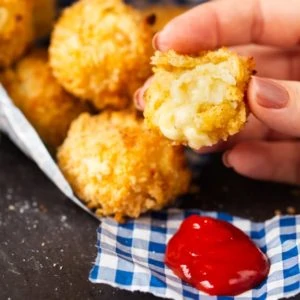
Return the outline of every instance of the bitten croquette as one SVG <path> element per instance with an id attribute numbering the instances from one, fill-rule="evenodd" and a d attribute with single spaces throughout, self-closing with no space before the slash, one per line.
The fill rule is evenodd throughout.
<path id="1" fill-rule="evenodd" d="M 26 0 L 0 0 L 0 69 L 9 66 L 17 60 L 22 55 L 29 45 L 33 38 L 33 31 L 32 8 L 30 1 Z"/>
<path id="2" fill-rule="evenodd" d="M 83 114 L 72 123 L 66 139 L 58 152 L 58 162 L 62 171 L 79 197 L 86 203 L 89 208 L 96 210 L 96 214 L 100 216 L 114 216 L 117 221 L 123 221 L 124 217 L 130 217 L 137 218 L 140 214 L 150 210 L 158 210 L 172 203 L 176 197 L 187 192 L 190 180 L 190 173 L 186 166 L 183 148 L 179 146 L 172 146 L 169 141 L 161 136 L 147 130 L 142 121 L 134 113 L 126 111 L 114 112 L 107 111 L 95 116 Z"/>
<path id="3" fill-rule="evenodd" d="M 244 99 L 247 86 L 254 67 L 254 63 L 252 58 L 241 57 L 227 49 L 223 48 L 216 51 L 209 51 L 203 52 L 196 56 L 180 55 L 171 50 L 166 53 L 156 52 L 152 59 L 154 76 L 145 94 L 145 108 L 144 113 L 146 124 L 177 144 L 183 144 L 195 149 L 205 146 L 210 146 L 240 131 L 246 122 L 247 110 Z"/>
<path id="4" fill-rule="evenodd" d="M 96 108 L 101 109 L 108 107 L 116 109 L 121 109 L 125 107 L 131 102 L 133 93 L 151 73 L 150 60 L 152 53 L 151 40 L 153 33 L 151 29 L 140 12 L 118 0 L 105 1 L 101 0 L 80 0 L 65 10 L 55 26 L 51 39 L 50 52 L 50 61 L 54 75 L 67 91 L 82 99 L 91 101 Z"/>
<path id="5" fill-rule="evenodd" d="M 52 75 L 48 62 L 47 55 L 47 51 L 43 49 L 36 49 L 27 56 L 18 62 L 14 67 L 7 69 L 0 74 L 0 81 L 4 86 L 14 102 L 20 109 L 35 128 L 41 137 L 52 151 L 63 142 L 70 124 L 77 116 L 88 109 L 85 104 L 82 103 L 69 94 L 60 86 Z"/>

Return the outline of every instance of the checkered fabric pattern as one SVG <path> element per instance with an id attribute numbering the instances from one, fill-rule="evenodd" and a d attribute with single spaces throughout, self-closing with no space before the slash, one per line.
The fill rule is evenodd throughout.
<path id="1" fill-rule="evenodd" d="M 276 217 L 263 223 L 256 223 L 222 213 L 204 212 L 197 210 L 184 210 L 171 209 L 166 211 L 153 213 L 136 220 L 132 220 L 124 224 L 119 224 L 111 219 L 104 219 L 98 230 L 98 239 L 97 243 L 98 253 L 95 263 L 90 273 L 90 281 L 97 283 L 104 283 L 132 291 L 138 290 L 151 293 L 164 298 L 179 299 L 216 299 L 220 300 L 239 299 L 278 299 L 291 296 L 300 292 L 300 216 L 290 216 Z M 164 255 L 167 242 L 177 230 L 184 219 L 192 214 L 205 215 L 228 221 L 247 233 L 252 239 L 269 257 L 272 266 L 267 280 L 258 287 L 235 297 L 213 297 L 200 292 L 176 277 L 164 263 Z"/>

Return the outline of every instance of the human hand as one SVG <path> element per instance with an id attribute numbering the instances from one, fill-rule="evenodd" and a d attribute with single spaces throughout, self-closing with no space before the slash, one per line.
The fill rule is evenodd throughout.
<path id="1" fill-rule="evenodd" d="M 224 46 L 229 46 L 240 54 L 254 56 L 257 66 L 257 70 L 260 77 L 254 76 L 250 82 L 247 95 L 247 99 L 251 113 L 247 124 L 243 131 L 232 137 L 228 141 L 212 147 L 200 149 L 199 152 L 225 151 L 223 158 L 224 163 L 227 167 L 231 167 L 240 174 L 257 179 L 278 181 L 296 184 L 300 184 L 300 123 L 300 26 L 299 18 L 300 8 L 300 0 L 246 0 L 242 2 L 238 0 L 218 0 L 198 6 L 173 20 L 159 33 L 154 38 L 153 43 L 155 48 L 161 51 L 173 49 L 180 53 L 191 54 L 207 49 L 212 49 Z M 146 82 L 145 86 L 138 90 L 135 96 L 136 103 L 143 109 L 143 94 L 149 82 Z"/>

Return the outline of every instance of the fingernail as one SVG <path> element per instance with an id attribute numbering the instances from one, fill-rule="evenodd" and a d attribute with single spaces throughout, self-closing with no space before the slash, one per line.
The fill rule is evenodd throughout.
<path id="1" fill-rule="evenodd" d="M 167 26 L 161 31 L 156 33 L 153 38 L 152 41 L 152 45 L 155 50 L 158 50 L 163 52 L 169 50 L 168 40 L 169 32 L 168 26 Z"/>
<path id="2" fill-rule="evenodd" d="M 253 77 L 253 81 L 255 89 L 258 104 L 266 108 L 271 108 L 278 109 L 282 108 L 286 106 L 289 100 L 289 96 L 288 92 L 283 86 L 276 82 L 272 80 L 263 78 L 255 77 Z"/>
<path id="3" fill-rule="evenodd" d="M 139 88 L 134 94 L 133 98 L 135 106 L 138 110 L 141 110 L 142 108 L 140 104 L 140 100 L 141 88 Z"/>
<path id="4" fill-rule="evenodd" d="M 158 41 L 160 32 L 157 32 L 154 36 L 152 40 L 152 45 L 153 49 L 158 50 Z"/>
<path id="5" fill-rule="evenodd" d="M 223 154 L 222 159 L 223 163 L 227 168 L 231 168 L 232 166 L 229 161 L 228 157 L 230 153 L 230 151 L 227 151 Z"/>

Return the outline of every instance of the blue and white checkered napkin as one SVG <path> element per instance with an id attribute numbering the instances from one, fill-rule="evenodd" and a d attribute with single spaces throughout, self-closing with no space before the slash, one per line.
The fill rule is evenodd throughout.
<path id="1" fill-rule="evenodd" d="M 98 253 L 95 264 L 90 273 L 90 280 L 95 283 L 104 283 L 132 291 L 140 291 L 149 292 L 157 296 L 174 299 L 216 299 L 220 300 L 241 299 L 278 299 L 292 296 L 300 292 L 300 216 L 290 216 L 276 217 L 263 223 L 256 223 L 222 213 L 210 213 L 197 210 L 180 210 L 172 209 L 163 212 L 153 213 L 136 220 L 132 220 L 124 224 L 117 224 L 113 219 L 104 219 L 98 230 L 98 239 L 97 243 Z M 271 267 L 268 279 L 258 287 L 235 297 L 213 297 L 200 292 L 176 277 L 164 263 L 164 254 L 167 242 L 177 230 L 183 220 L 191 214 L 205 215 L 228 221 L 246 232 L 252 239 L 268 256 L 271 262 Z"/>

